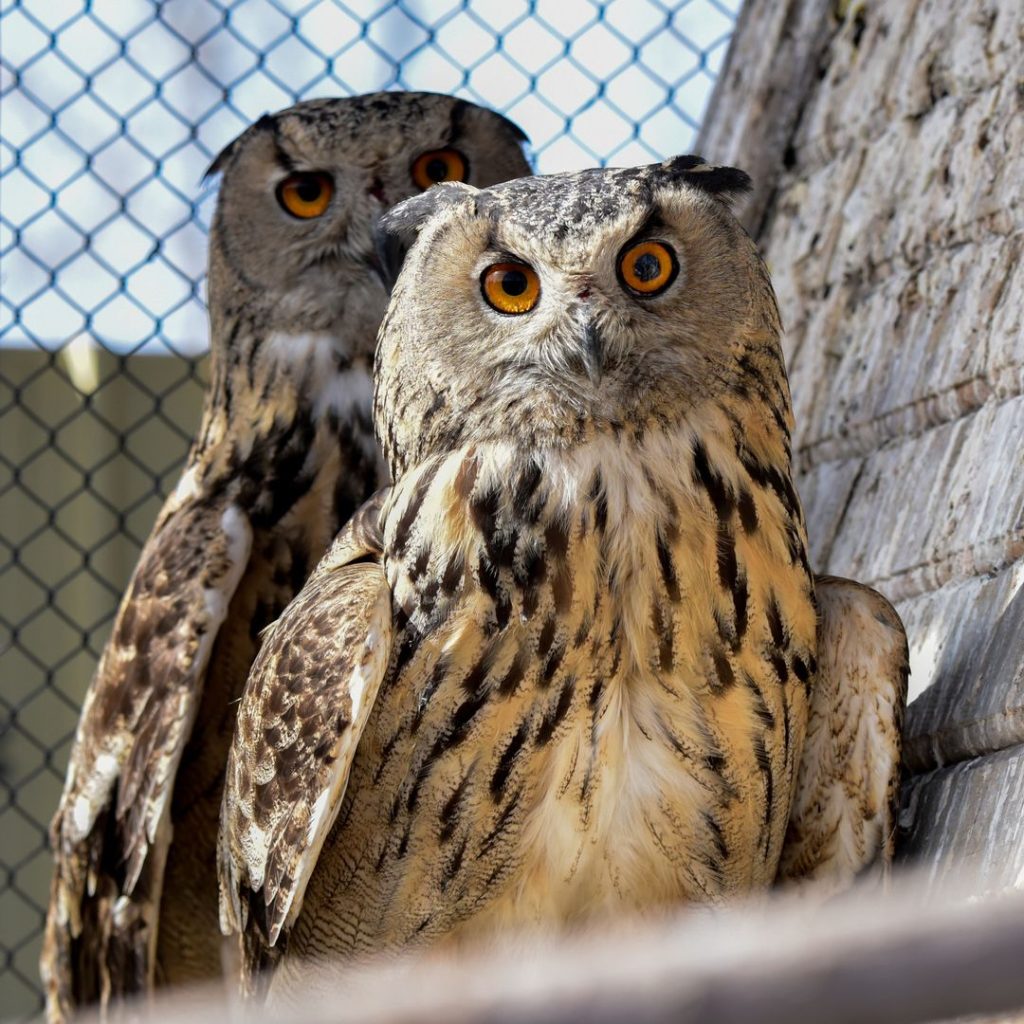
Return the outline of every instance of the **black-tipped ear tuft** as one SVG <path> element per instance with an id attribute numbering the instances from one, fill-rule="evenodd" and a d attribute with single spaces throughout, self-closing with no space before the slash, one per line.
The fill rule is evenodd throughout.
<path id="1" fill-rule="evenodd" d="M 478 190 L 464 183 L 448 182 L 434 185 L 422 193 L 402 201 L 382 216 L 379 225 L 382 231 L 411 238 L 430 217 L 449 207 L 469 201 Z"/>
<path id="2" fill-rule="evenodd" d="M 272 115 L 265 113 L 252 125 L 248 127 L 222 149 L 217 155 L 203 174 L 202 179 L 204 183 L 215 175 L 223 171 L 241 141 L 246 135 L 259 131 L 275 130 L 276 120 Z"/>
<path id="3" fill-rule="evenodd" d="M 204 184 L 210 179 L 221 172 L 229 160 L 241 136 L 238 136 L 224 147 L 216 156 L 204 172 L 202 176 L 201 180 Z"/>
<path id="4" fill-rule="evenodd" d="M 429 218 L 442 210 L 462 203 L 471 202 L 478 190 L 466 184 L 453 182 L 434 185 L 421 194 L 404 200 L 382 216 L 375 227 L 375 246 L 379 265 L 388 288 L 393 287 L 407 252 L 415 240 L 416 235 Z"/>
<path id="5" fill-rule="evenodd" d="M 668 160 L 662 166 L 670 180 L 683 182 L 726 202 L 739 198 L 751 191 L 753 182 L 747 173 L 737 168 L 707 163 L 702 157 L 695 155 L 685 155 Z"/>

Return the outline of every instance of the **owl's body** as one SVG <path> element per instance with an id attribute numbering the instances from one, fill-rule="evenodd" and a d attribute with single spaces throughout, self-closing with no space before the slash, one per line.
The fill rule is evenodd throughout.
<path id="1" fill-rule="evenodd" d="M 386 306 L 390 273 L 375 245 L 375 224 L 390 204 L 413 194 L 454 165 L 470 181 L 486 184 L 526 172 L 518 129 L 493 113 L 444 96 L 398 93 L 304 103 L 258 122 L 223 152 L 211 169 L 224 174 L 210 241 L 211 382 L 200 426 L 181 480 L 161 511 L 130 583 L 85 703 L 52 838 L 57 862 L 42 961 L 51 1019 L 62 1019 L 77 1005 L 221 973 L 217 912 L 216 839 L 225 768 L 239 698 L 265 629 L 296 594 L 340 527 L 387 476 L 373 433 L 371 369 L 377 330 Z"/>
<path id="2" fill-rule="evenodd" d="M 760 257 L 722 200 L 747 181 L 741 173 L 680 158 L 654 167 L 526 179 L 483 191 L 443 186 L 396 209 L 385 221 L 398 234 L 420 231 L 394 291 L 378 349 L 375 417 L 395 485 L 363 510 L 268 636 L 243 697 L 225 794 L 220 852 L 224 925 L 245 934 L 250 951 L 289 938 L 271 993 L 282 1000 L 305 984 L 301 963 L 441 942 L 477 941 L 518 928 L 556 929 L 619 913 L 649 912 L 687 901 L 717 903 L 768 885 L 776 878 L 796 790 L 817 768 L 801 760 L 821 641 L 801 513 L 790 466 L 790 406 L 774 296 Z M 879 845 L 874 834 L 847 861 L 855 867 Z M 836 804 L 860 832 L 856 799 Z"/>
<path id="3" fill-rule="evenodd" d="M 656 909 L 684 901 L 718 902 L 769 884 L 775 877 L 806 717 L 806 688 L 814 662 L 815 619 L 806 572 L 790 547 L 801 532 L 778 498 L 709 453 L 736 447 L 732 425 L 724 414 L 701 423 L 647 424 L 641 440 L 632 428 L 617 436 L 602 431 L 573 449 L 546 451 L 539 472 L 536 450 L 497 442 L 469 445 L 408 472 L 394 491 L 383 515 L 383 565 L 396 610 L 392 660 L 358 750 L 339 827 L 312 878 L 288 951 L 301 961 L 323 950 L 362 953 L 423 941 L 583 922 L 596 916 Z M 713 503 L 719 486 L 761 510 L 745 531 L 735 502 Z M 341 951 L 329 941 L 343 934 Z"/>

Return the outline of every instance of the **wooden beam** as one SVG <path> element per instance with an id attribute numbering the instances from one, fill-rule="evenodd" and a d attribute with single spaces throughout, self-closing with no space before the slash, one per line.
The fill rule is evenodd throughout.
<path id="1" fill-rule="evenodd" d="M 1024 973 L 1020 969 L 1020 952 L 1024 947 L 1024 894 L 1014 893 L 998 899 L 969 901 L 951 892 L 938 898 L 917 884 L 903 883 L 896 890 L 819 907 L 790 901 L 728 911 L 695 913 L 659 924 L 617 929 L 560 943 L 526 942 L 455 960 L 436 954 L 344 972 L 324 965 L 310 972 L 307 997 L 302 1003 L 260 1011 L 231 1006 L 221 994 L 195 993 L 157 1002 L 142 1018 L 167 1024 L 221 1024 L 226 1019 L 264 1024 L 434 1024 L 568 1024 L 572 1022 L 651 1024 L 794 1024 L 827 1021 L 831 1024 L 919 1024 L 966 1014 L 1009 1012 L 1024 1007 Z"/>

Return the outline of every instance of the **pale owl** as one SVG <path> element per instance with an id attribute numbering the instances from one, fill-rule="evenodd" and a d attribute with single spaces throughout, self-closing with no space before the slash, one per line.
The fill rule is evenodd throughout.
<path id="1" fill-rule="evenodd" d="M 387 207 L 446 179 L 482 186 L 527 173 L 520 130 L 504 118 L 466 102 L 434 94 L 384 93 L 347 99 L 313 100 L 261 119 L 221 152 L 210 169 L 223 177 L 210 240 L 211 381 L 202 419 L 179 484 L 161 511 L 140 557 L 84 705 L 61 804 L 51 829 L 56 863 L 42 964 L 51 1019 L 61 1019 L 75 1006 L 146 990 L 156 981 L 171 983 L 215 975 L 221 970 L 214 852 L 223 777 L 238 699 L 264 630 L 298 591 L 340 526 L 387 478 L 372 431 L 371 367 L 377 330 L 387 302 L 388 253 L 375 247 L 375 225 Z"/>
<path id="2" fill-rule="evenodd" d="M 820 583 L 821 624 L 790 458 L 791 409 L 774 290 L 755 247 L 728 210 L 728 199 L 748 185 L 744 173 L 682 156 L 656 166 L 528 178 L 485 189 L 445 184 L 399 206 L 382 221 L 385 230 L 412 244 L 383 322 L 376 364 L 375 420 L 394 485 L 363 507 L 268 636 L 245 689 L 229 763 L 220 846 L 223 926 L 243 934 L 247 969 L 256 970 L 288 938 L 270 990 L 280 1000 L 303 986 L 303 960 L 352 957 L 432 943 L 473 944 L 515 930 L 552 930 L 688 902 L 718 903 L 773 884 L 778 874 L 849 876 L 890 851 L 905 679 L 905 636 L 884 598 L 841 580 Z"/>

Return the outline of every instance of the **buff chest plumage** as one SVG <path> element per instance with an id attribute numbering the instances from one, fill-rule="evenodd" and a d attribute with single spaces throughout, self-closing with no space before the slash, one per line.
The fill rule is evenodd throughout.
<path id="1" fill-rule="evenodd" d="M 746 176 L 688 157 L 645 168 L 524 179 L 484 190 L 443 185 L 397 208 L 385 221 L 390 234 L 412 245 L 382 327 L 376 367 L 375 419 L 394 484 L 365 507 L 270 634 L 247 686 L 229 768 L 220 850 L 223 925 L 244 935 L 250 969 L 289 939 L 271 991 L 281 1000 L 302 983 L 302 959 L 347 957 L 424 943 L 477 941 L 513 929 L 556 929 L 612 914 L 649 911 L 685 901 L 719 902 L 771 884 L 781 870 L 793 877 L 822 868 L 844 879 L 891 846 L 892 786 L 900 745 L 875 689 L 901 707 L 906 640 L 879 596 L 837 580 L 814 586 L 790 460 L 791 413 L 774 295 L 759 254 L 727 209 Z M 868 694 L 850 728 L 888 737 L 884 755 L 865 764 L 807 736 L 827 734 L 852 673 L 833 643 L 852 606 L 869 612 L 856 622 L 872 653 L 854 673 Z M 857 840 L 828 850 L 811 827 L 822 800 Z M 812 782 L 823 795 L 800 802 Z"/>

